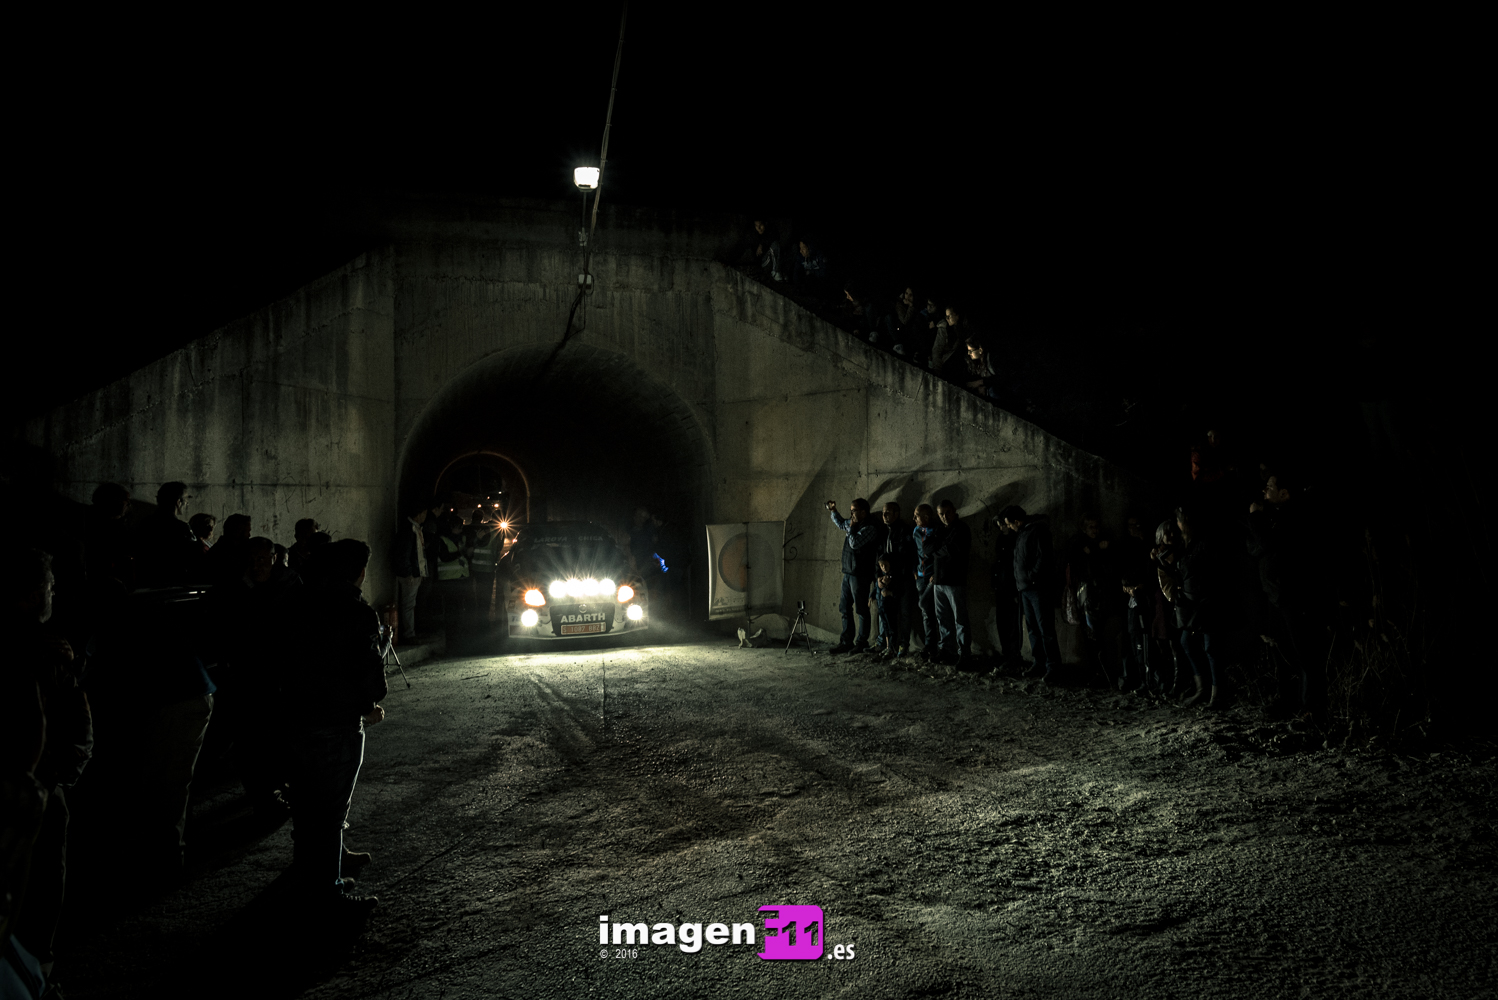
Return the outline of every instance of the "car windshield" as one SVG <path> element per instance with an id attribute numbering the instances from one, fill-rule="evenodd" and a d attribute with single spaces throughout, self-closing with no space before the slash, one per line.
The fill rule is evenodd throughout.
<path id="1" fill-rule="evenodd" d="M 527 576 L 565 579 L 598 578 L 622 579 L 628 572 L 628 562 L 609 534 L 599 526 L 586 523 L 548 523 L 522 526 L 507 556 L 511 561 L 514 572 Z"/>

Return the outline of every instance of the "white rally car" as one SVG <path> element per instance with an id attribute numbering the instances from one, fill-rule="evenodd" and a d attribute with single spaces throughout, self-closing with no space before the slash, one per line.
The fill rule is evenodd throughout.
<path id="1" fill-rule="evenodd" d="M 648 597 L 642 581 L 630 571 L 629 559 L 604 528 L 590 522 L 573 521 L 521 525 L 507 547 L 499 567 L 505 594 L 510 637 L 545 639 L 562 639 L 635 633 L 649 626 Z"/>

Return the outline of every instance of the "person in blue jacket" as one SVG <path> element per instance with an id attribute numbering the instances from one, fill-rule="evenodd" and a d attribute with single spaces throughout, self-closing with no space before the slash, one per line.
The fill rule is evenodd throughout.
<path id="1" fill-rule="evenodd" d="M 835 500 L 826 501 L 834 524 L 846 534 L 841 556 L 843 578 L 839 601 L 842 629 L 839 644 L 828 652 L 835 655 L 850 652 L 865 652 L 870 630 L 869 598 L 877 572 L 876 560 L 883 547 L 884 534 L 881 526 L 871 518 L 868 499 L 856 498 L 850 505 L 850 518 L 840 516 Z M 855 614 L 857 619 L 856 635 L 854 621 Z"/>

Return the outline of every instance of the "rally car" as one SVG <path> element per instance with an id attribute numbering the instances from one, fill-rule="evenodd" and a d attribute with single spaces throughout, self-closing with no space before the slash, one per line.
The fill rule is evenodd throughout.
<path id="1" fill-rule="evenodd" d="M 519 526 L 507 547 L 499 567 L 505 591 L 509 636 L 525 638 L 561 639 L 634 633 L 649 626 L 648 597 L 642 580 L 631 571 L 629 559 L 604 528 L 589 522 L 552 522 Z"/>

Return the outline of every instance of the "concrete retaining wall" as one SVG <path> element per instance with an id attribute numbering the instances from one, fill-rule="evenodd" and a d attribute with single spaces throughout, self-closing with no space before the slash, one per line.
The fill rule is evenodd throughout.
<path id="1" fill-rule="evenodd" d="M 622 457 L 597 486 L 601 497 L 626 507 L 649 490 L 681 497 L 679 517 L 701 557 L 703 524 L 709 521 L 787 520 L 787 607 L 804 598 L 821 635 L 836 631 L 840 540 L 823 507 L 827 499 L 897 500 L 908 514 L 918 502 L 950 497 L 973 530 L 977 552 L 969 594 L 978 644 L 991 644 L 993 514 L 1011 502 L 1052 516 L 1060 544 L 1084 509 L 1097 508 L 1115 529 L 1144 488 L 1104 462 L 831 326 L 774 292 L 707 258 L 714 240 L 701 225 L 677 221 L 651 230 L 633 209 L 608 219 L 620 231 L 595 262 L 596 288 L 585 309 L 585 329 L 559 348 L 580 262 L 571 211 L 526 203 L 510 210 L 490 205 L 480 219 L 402 219 L 388 249 L 363 256 L 302 290 L 28 426 L 28 437 L 57 456 L 62 492 L 83 501 L 101 480 L 122 481 L 146 501 L 161 482 L 181 478 L 192 486 L 190 512 L 249 513 L 258 532 L 288 542 L 295 519 L 315 516 L 338 537 L 365 537 L 376 549 L 366 591 L 378 603 L 393 593 L 386 552 L 398 505 L 430 490 L 434 471 L 461 449 L 493 442 L 527 469 L 533 492 L 577 487 L 576 470 L 537 443 L 535 412 L 547 406 L 597 415 L 568 425 L 618 442 Z"/>

